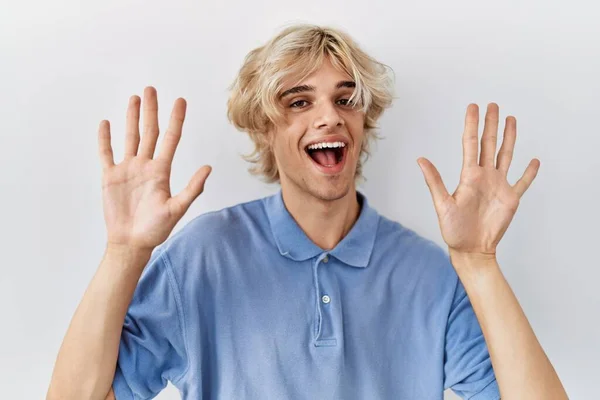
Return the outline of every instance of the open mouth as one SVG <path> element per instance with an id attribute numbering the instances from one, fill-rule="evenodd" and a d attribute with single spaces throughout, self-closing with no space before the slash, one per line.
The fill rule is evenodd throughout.
<path id="1" fill-rule="evenodd" d="M 330 172 L 336 172 L 342 168 L 343 166 L 347 150 L 346 144 L 343 142 L 334 142 L 332 143 L 318 143 L 307 146 L 305 150 L 314 163 L 322 170 Z"/>

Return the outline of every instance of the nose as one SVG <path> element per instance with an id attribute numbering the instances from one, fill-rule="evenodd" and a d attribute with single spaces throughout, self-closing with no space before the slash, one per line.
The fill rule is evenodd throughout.
<path id="1" fill-rule="evenodd" d="M 320 129 L 325 127 L 330 129 L 334 129 L 335 127 L 344 125 L 344 121 L 337 109 L 335 108 L 335 104 L 331 104 L 330 102 L 323 102 L 320 106 L 316 107 L 316 116 L 314 122 L 314 129 Z"/>

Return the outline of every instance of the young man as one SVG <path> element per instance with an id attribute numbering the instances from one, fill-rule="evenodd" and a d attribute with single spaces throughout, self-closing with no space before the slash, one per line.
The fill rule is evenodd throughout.
<path id="1" fill-rule="evenodd" d="M 515 118 L 507 118 L 503 142 L 495 163 L 498 105 L 489 104 L 478 160 L 478 105 L 468 105 L 463 141 L 464 159 L 459 188 L 450 196 L 434 166 L 424 158 L 418 160 L 431 192 L 448 252 L 404 226 L 379 215 L 355 186 L 378 117 L 391 104 L 391 82 L 384 66 L 363 53 L 345 33 L 332 29 L 302 25 L 287 28 L 264 46 L 250 52 L 232 88 L 228 116 L 238 128 L 248 132 L 256 145 L 253 171 L 282 186 L 278 194 L 199 216 L 167 240 L 171 230 L 203 189 L 210 167 L 200 168 L 184 191 L 171 198 L 169 182 L 171 164 L 181 133 L 187 103 L 182 99 L 176 100 L 168 129 L 158 154 L 154 153 L 158 135 L 156 90 L 148 86 L 144 93 L 144 132 L 139 149 L 139 97 L 132 96 L 128 109 L 125 160 L 114 165 L 107 120 L 100 124 L 99 143 L 103 172 L 104 209 L 108 235 L 105 255 L 74 316 L 58 356 L 49 392 L 49 399 L 151 399 L 171 381 L 187 399 L 440 399 L 448 386 L 465 399 L 509 399 L 564 399 L 567 395 L 498 266 L 495 251 L 516 210 L 520 198 L 535 178 L 540 162 L 534 159 L 518 182 L 511 186 L 506 179 L 516 137 Z"/>

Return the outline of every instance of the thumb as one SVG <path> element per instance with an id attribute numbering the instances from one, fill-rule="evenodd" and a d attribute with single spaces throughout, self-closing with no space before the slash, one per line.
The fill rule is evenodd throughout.
<path id="1" fill-rule="evenodd" d="M 191 204 L 204 190 L 205 182 L 212 170 L 212 166 L 206 165 L 198 170 L 193 176 L 187 186 L 177 195 L 171 199 L 179 208 L 182 212 L 182 216 L 187 210 Z"/>
<path id="2" fill-rule="evenodd" d="M 437 210 L 449 195 L 447 190 L 437 169 L 430 161 L 423 157 L 417 158 L 417 162 L 422 171 L 427 185 L 431 193 L 434 205 Z"/>

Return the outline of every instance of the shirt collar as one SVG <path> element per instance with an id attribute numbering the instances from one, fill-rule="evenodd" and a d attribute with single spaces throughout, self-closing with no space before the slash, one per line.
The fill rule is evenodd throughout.
<path id="1" fill-rule="evenodd" d="M 284 203 L 281 190 L 274 195 L 262 199 L 270 224 L 272 232 L 280 254 L 295 261 L 303 261 L 317 256 L 328 251 L 319 247 L 306 235 L 288 211 Z M 327 253 L 352 267 L 367 267 L 373 248 L 379 221 L 379 215 L 369 204 L 365 196 L 357 190 L 357 197 L 361 208 L 360 215 L 348 234 L 338 243 L 336 247 Z"/>

